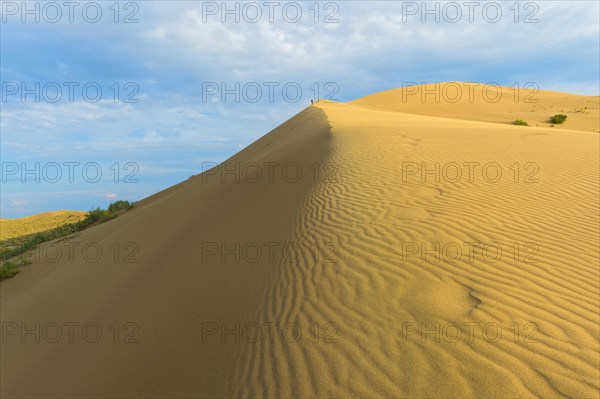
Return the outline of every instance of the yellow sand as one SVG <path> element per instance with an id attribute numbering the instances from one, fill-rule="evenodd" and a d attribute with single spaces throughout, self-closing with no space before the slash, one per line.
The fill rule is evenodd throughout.
<path id="1" fill-rule="evenodd" d="M 139 263 L 116 262 L 108 249 L 97 263 L 87 261 L 76 251 L 74 261 L 38 261 L 1 285 L 3 323 L 97 322 L 107 337 L 96 344 L 84 342 L 37 343 L 8 336 L 1 349 L 1 396 L 6 397 L 599 397 L 599 98 L 540 91 L 536 110 L 505 95 L 492 105 L 476 95 L 472 102 L 402 97 L 402 90 L 393 90 L 343 104 L 318 102 L 227 161 L 228 166 L 260 164 L 264 175 L 256 183 L 215 174 L 196 177 L 146 199 L 125 215 L 82 233 L 71 241 L 99 244 L 102 248 L 135 242 Z M 301 253 L 296 263 L 277 250 L 272 261 L 251 262 L 231 256 L 203 258 L 206 241 L 234 248 L 235 243 L 294 243 Z M 231 335 L 203 337 L 203 325 L 272 326 L 275 334 L 250 343 L 248 337 Z M 268 178 L 266 162 L 297 163 L 304 173 L 297 183 Z M 138 324 L 138 343 L 112 343 L 114 322 Z M 564 125 L 552 127 L 544 121 L 558 112 L 569 115 Z M 533 127 L 511 126 L 513 119 L 523 119 Z M 479 243 L 470 258 L 465 243 Z M 492 246 L 499 245 L 503 252 L 498 257 Z M 314 177 L 315 162 L 321 173 Z"/>

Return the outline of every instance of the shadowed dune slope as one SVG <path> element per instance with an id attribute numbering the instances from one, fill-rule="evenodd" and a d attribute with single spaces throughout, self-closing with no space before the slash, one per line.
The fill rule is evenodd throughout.
<path id="1" fill-rule="evenodd" d="M 36 322 L 51 329 L 52 323 L 81 323 L 73 341 L 68 343 L 68 327 L 63 327 L 63 338 L 57 343 L 48 342 L 42 335 L 40 344 L 35 342 L 35 336 L 27 336 L 22 344 L 19 335 L 11 336 L 1 347 L 1 397 L 119 397 L 210 397 L 221 396 L 239 344 L 202 343 L 202 323 L 243 323 L 256 311 L 267 277 L 278 264 L 281 252 L 275 251 L 273 261 L 248 264 L 229 255 L 222 262 L 219 254 L 202 259 L 203 244 L 230 245 L 256 243 L 277 242 L 288 235 L 295 214 L 313 183 L 312 178 L 307 175 L 295 182 L 282 181 L 280 166 L 275 185 L 267 179 L 269 163 L 297 164 L 305 171 L 328 155 L 330 135 L 326 117 L 320 109 L 313 107 L 302 112 L 227 161 L 227 170 L 247 169 L 237 184 L 236 176 L 217 173 L 205 177 L 200 175 L 141 201 L 133 210 L 114 220 L 85 231 L 70 241 L 74 256 L 70 259 L 67 241 L 62 242 L 62 259 L 49 261 L 57 252 L 48 250 L 46 259 L 23 268 L 18 277 L 2 283 L 1 321 L 33 329 Z M 98 324 L 104 330 L 98 343 L 88 343 L 82 337 L 81 326 L 89 322 Z M 91 248 L 85 259 L 82 247 L 87 244 L 100 247 L 103 255 L 94 263 L 95 252 Z M 114 343 L 114 322 L 121 328 L 118 345 Z M 256 169 L 248 165 L 259 165 L 264 177 L 256 179 Z M 122 343 L 127 338 L 138 339 L 138 343 Z M 95 330 L 92 325 L 88 331 L 93 341 Z M 55 330 L 47 330 L 48 338 L 53 339 Z"/>
<path id="2" fill-rule="evenodd" d="M 10 397 L 462 397 L 597 397 L 599 393 L 599 140 L 597 119 L 570 117 L 562 128 L 509 126 L 511 103 L 476 100 L 468 104 L 397 102 L 398 90 L 375 94 L 346 104 L 317 102 L 228 161 L 228 165 L 272 162 L 300 164 L 304 176 L 295 184 L 280 179 L 236 182 L 211 171 L 148 198 L 122 217 L 89 230 L 70 240 L 103 245 L 137 243 L 139 263 L 114 262 L 112 251 L 95 264 L 76 254 L 75 261 L 41 261 L 28 266 L 14 279 L 1 284 L 3 322 L 98 322 L 109 338 L 96 343 L 16 343 L 13 335 L 2 347 L 2 395 Z M 295 243 L 295 258 L 276 250 L 273 261 L 211 257 L 205 263 L 203 242 L 225 243 L 228 249 L 245 242 Z M 597 115 L 599 98 L 539 91 L 540 115 L 569 103 Z M 203 341 L 202 328 L 212 322 L 263 328 L 261 339 L 242 335 L 238 342 L 220 334 Z M 139 324 L 138 344 L 113 344 L 110 325 L 116 321 Z M 512 102 L 516 113 L 526 112 L 524 105 Z M 265 335 L 268 325 L 274 336 Z"/>

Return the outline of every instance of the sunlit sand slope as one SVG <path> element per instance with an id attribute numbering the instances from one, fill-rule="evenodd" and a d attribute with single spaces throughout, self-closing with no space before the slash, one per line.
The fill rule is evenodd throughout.
<path id="1" fill-rule="evenodd" d="M 440 82 L 384 91 L 367 96 L 351 102 L 362 107 L 432 116 L 507 124 L 512 124 L 517 118 L 527 122 L 530 126 L 551 127 L 550 117 L 557 114 L 567 115 L 567 123 L 557 124 L 553 128 L 600 132 L 600 96 L 587 96 L 540 90 L 534 82 L 516 83 L 510 87 L 487 84 L 464 82 Z"/>
<path id="2" fill-rule="evenodd" d="M 423 115 L 395 112 L 404 108 L 390 99 L 403 95 L 399 91 L 379 94 L 347 104 L 319 104 L 332 124 L 333 150 L 329 161 L 337 166 L 337 175 L 315 186 L 298 214 L 291 241 L 334 246 L 336 263 L 325 262 L 331 256 L 303 257 L 298 264 L 283 264 L 269 285 L 257 319 L 302 327 L 303 338 L 264 342 L 248 348 L 240 361 L 233 391 L 235 396 L 286 397 L 597 397 L 599 393 L 598 301 L 599 283 L 598 134 L 545 128 L 530 128 L 497 124 L 510 105 L 507 101 L 499 111 L 487 103 L 465 106 L 411 103 L 410 111 Z M 597 98 L 541 92 L 539 107 L 552 110 L 556 98 L 588 105 L 597 114 Z M 597 128 L 596 120 L 578 127 L 587 132 Z"/>

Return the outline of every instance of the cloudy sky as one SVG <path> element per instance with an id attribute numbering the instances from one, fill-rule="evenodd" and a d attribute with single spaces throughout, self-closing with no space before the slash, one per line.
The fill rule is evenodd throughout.
<path id="1" fill-rule="evenodd" d="M 532 82 L 542 89 L 599 95 L 599 1 L 501 1 L 447 2 L 357 1 L 290 2 L 110 1 L 88 2 L 1 2 L 1 145 L 2 169 L 1 217 L 16 217 L 57 209 L 89 210 L 119 199 L 138 200 L 202 171 L 207 165 L 224 160 L 306 107 L 314 97 L 344 101 L 407 84 L 442 81 L 472 81 L 522 86 Z"/>

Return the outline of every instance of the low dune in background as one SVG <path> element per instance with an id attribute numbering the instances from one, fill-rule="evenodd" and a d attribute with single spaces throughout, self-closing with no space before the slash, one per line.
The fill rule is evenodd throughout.
<path id="1" fill-rule="evenodd" d="M 384 91 L 350 102 L 363 108 L 383 111 L 390 111 L 438 117 L 504 124 L 512 124 L 517 119 L 522 119 L 531 126 L 544 127 L 552 127 L 562 129 L 600 132 L 600 126 L 598 109 L 599 105 L 599 97 L 586 96 L 518 87 L 508 87 L 486 84 L 463 82 L 443 82 Z M 566 114 L 568 118 L 565 124 L 552 125 L 549 118 L 557 114 Z"/>
<path id="2" fill-rule="evenodd" d="M 348 103 L 317 102 L 251 145 L 219 167 L 147 198 L 124 215 L 57 244 L 59 248 L 95 245 L 104 251 L 94 262 L 80 250 L 60 252 L 60 261 L 45 256 L 0 285 L 2 330 L 1 397 L 496 397 L 596 397 L 600 394 L 599 323 L 599 98 L 541 91 L 534 94 L 535 103 L 525 103 L 506 87 L 500 100 L 490 103 L 477 86 L 472 101 L 427 97 L 424 104 L 412 88 L 382 92 Z M 53 323 L 93 323 L 103 328 L 97 343 L 88 343 L 76 329 L 71 343 L 65 335 L 54 344 Z M 569 116 L 565 124 L 550 127 L 546 119 L 560 112 Z M 34 334 L 20 336 L 24 325 L 31 330 L 37 321 L 43 330 L 38 344 Z M 515 119 L 525 119 L 532 127 L 509 125 Z M 281 167 L 291 165 L 286 179 L 282 178 Z M 235 165 L 243 172 L 236 182 Z"/>
<path id="3" fill-rule="evenodd" d="M 61 210 L 57 211 L 46 212 L 30 216 L 18 218 L 4 218 L 0 219 L 0 241 L 26 236 L 52 229 L 65 224 L 74 223 L 84 219 L 86 212 L 80 211 Z"/>

